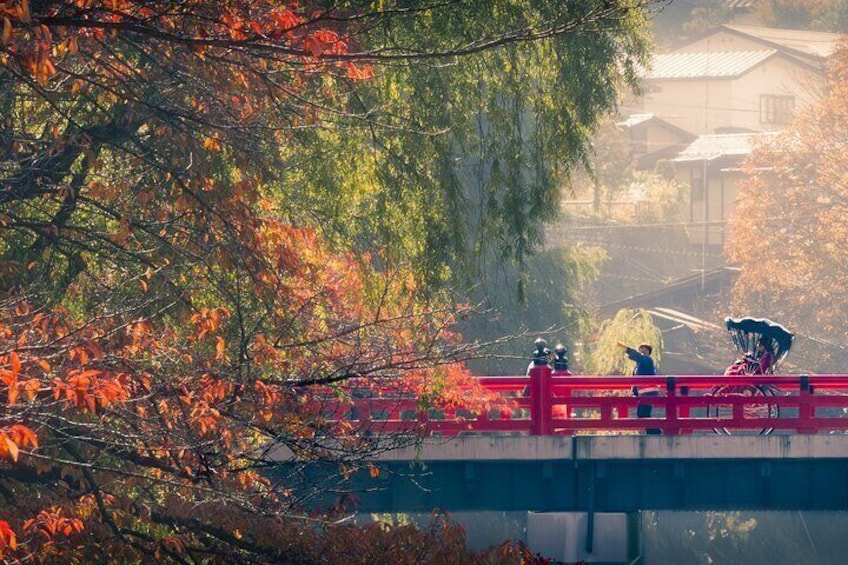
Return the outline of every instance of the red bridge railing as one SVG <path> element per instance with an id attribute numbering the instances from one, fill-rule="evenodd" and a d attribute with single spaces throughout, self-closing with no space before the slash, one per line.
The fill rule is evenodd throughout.
<path id="1" fill-rule="evenodd" d="M 335 402 L 327 406 L 329 419 L 344 419 L 356 427 L 376 433 L 419 433 L 449 435 L 492 432 L 510 432 L 534 435 L 573 435 L 583 433 L 632 433 L 644 431 L 673 435 L 705 431 L 727 433 L 763 433 L 774 430 L 803 434 L 848 431 L 848 375 L 753 375 L 619 376 L 609 377 L 564 375 L 555 373 L 547 365 L 532 368 L 528 377 L 478 377 L 478 383 L 501 399 L 487 410 L 471 411 L 462 407 L 425 408 L 418 398 L 384 395 L 353 399 L 352 403 Z M 638 405 L 651 405 L 651 417 L 636 417 Z M 645 396 L 648 390 L 659 392 L 656 396 Z"/>

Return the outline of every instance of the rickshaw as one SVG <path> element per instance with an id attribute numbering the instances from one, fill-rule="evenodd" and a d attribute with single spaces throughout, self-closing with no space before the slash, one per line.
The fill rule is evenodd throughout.
<path id="1" fill-rule="evenodd" d="M 733 344 L 741 355 L 724 371 L 724 375 L 740 375 L 773 374 L 775 369 L 785 358 L 792 346 L 794 335 L 783 326 L 768 319 L 750 317 L 736 318 L 726 317 L 725 326 Z M 772 385 L 719 385 L 710 390 L 707 395 L 716 397 L 751 396 L 781 396 L 784 392 Z M 745 407 L 745 416 L 755 418 L 779 418 L 779 408 L 778 404 L 765 403 Z M 718 403 L 709 405 L 708 411 L 709 417 L 724 418 L 732 417 L 732 406 Z M 761 355 L 757 347 L 761 342 L 770 351 L 772 358 L 771 364 L 765 371 L 761 369 L 760 361 Z M 771 433 L 774 428 L 765 428 L 757 431 L 763 435 Z M 716 428 L 716 433 L 731 434 L 727 428 Z"/>

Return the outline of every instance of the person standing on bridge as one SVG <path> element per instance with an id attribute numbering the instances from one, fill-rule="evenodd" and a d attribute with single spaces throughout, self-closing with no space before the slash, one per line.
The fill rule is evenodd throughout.
<path id="1" fill-rule="evenodd" d="M 655 362 L 652 357 L 652 346 L 645 344 L 640 345 L 637 350 L 618 341 L 617 345 L 625 350 L 625 352 L 630 359 L 636 363 L 631 375 L 657 375 Z"/>
<path id="2" fill-rule="evenodd" d="M 636 349 L 630 347 L 618 341 L 617 345 L 625 350 L 626 355 L 636 363 L 631 375 L 657 375 L 656 365 L 652 357 L 652 346 L 648 344 L 642 344 Z M 634 386 L 633 391 L 634 396 L 658 396 L 660 392 L 659 388 L 655 387 L 647 387 L 640 390 Z M 652 404 L 639 404 L 637 407 L 637 418 L 646 418 L 651 417 L 652 411 Z M 657 435 L 661 434 L 661 430 L 657 429 L 646 429 L 647 435 Z"/>

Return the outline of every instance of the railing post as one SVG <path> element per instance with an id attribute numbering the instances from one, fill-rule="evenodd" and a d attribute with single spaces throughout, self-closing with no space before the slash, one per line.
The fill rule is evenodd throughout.
<path id="1" fill-rule="evenodd" d="M 687 404 L 679 407 L 679 414 L 680 418 L 686 420 L 690 419 L 691 415 L 691 407 Z M 681 386 L 679 394 L 680 397 L 689 397 L 689 386 Z M 683 434 L 691 434 L 692 430 L 689 428 L 681 428 L 680 433 Z"/>
<path id="2" fill-rule="evenodd" d="M 678 424 L 677 401 L 675 377 L 669 375 L 666 379 L 666 433 L 669 435 L 678 435 L 680 430 Z"/>
<path id="3" fill-rule="evenodd" d="M 481 429 L 485 429 L 485 428 L 489 421 L 489 412 L 484 409 L 476 415 L 476 421 L 473 425 L 474 429 L 479 431 Z"/>
<path id="4" fill-rule="evenodd" d="M 531 435 L 550 435 L 552 431 L 551 373 L 551 368 L 546 364 L 534 365 L 530 370 L 531 421 Z"/>
<path id="5" fill-rule="evenodd" d="M 356 418 L 360 422 L 361 429 L 366 430 L 371 427 L 372 419 L 371 407 L 370 400 L 364 399 L 359 399 L 354 407 L 357 413 Z"/>
<path id="6" fill-rule="evenodd" d="M 800 375 L 799 400 L 799 415 L 798 413 L 799 422 L 797 432 L 800 434 L 808 434 L 815 433 L 815 428 L 813 420 L 814 410 L 811 405 L 812 388 L 809 383 L 809 375 Z"/>
<path id="7" fill-rule="evenodd" d="M 418 410 L 416 414 L 416 420 L 420 430 L 425 432 L 429 432 L 428 427 L 429 429 L 430 415 L 428 410 Z"/>

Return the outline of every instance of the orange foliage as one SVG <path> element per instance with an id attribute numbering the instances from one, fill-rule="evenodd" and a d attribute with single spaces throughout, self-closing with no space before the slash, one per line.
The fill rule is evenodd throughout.
<path id="1" fill-rule="evenodd" d="M 34 432 L 29 428 L 21 424 L 17 424 L 4 428 L 0 428 L 0 459 L 7 458 L 17 462 L 20 448 L 24 448 L 29 447 L 34 449 L 38 447 L 38 442 Z"/>
<path id="2" fill-rule="evenodd" d="M 23 532 L 26 534 L 38 534 L 48 541 L 52 541 L 56 536 L 60 534 L 67 537 L 80 532 L 84 529 L 82 521 L 77 518 L 66 518 L 62 516 L 62 509 L 57 507 L 53 507 L 39 512 L 36 518 L 26 520 L 23 524 Z"/>
<path id="3" fill-rule="evenodd" d="M 126 30 L 189 47 L 194 56 L 202 59 L 234 47 L 244 51 L 251 47 L 284 53 L 295 61 L 298 57 L 314 68 L 320 59 L 326 59 L 331 55 L 344 55 L 347 51 L 347 41 L 335 30 L 317 27 L 324 20 L 320 11 L 308 19 L 297 12 L 297 5 L 282 6 L 277 2 L 262 0 L 251 2 L 194 2 L 191 9 L 157 10 L 147 3 L 136 0 L 63 1 L 43 11 L 31 12 L 29 0 L 3 0 L 0 4 L 2 27 L 0 34 L 5 53 L 0 64 L 14 61 L 33 76 L 39 84 L 44 85 L 58 73 L 53 61 L 68 55 L 75 55 L 89 43 L 105 41 Z M 360 69 L 349 62 L 345 65 L 350 79 L 365 79 L 371 76 L 370 68 L 364 66 Z M 207 142 L 219 147 L 219 143 L 210 137 Z"/>
<path id="4" fill-rule="evenodd" d="M 364 429 L 336 424 L 325 416 L 320 398 L 309 393 L 310 386 L 345 375 L 357 375 L 357 386 L 368 386 L 373 376 L 393 380 L 397 390 L 438 406 L 466 406 L 484 397 L 469 392 L 468 371 L 447 362 L 441 347 L 457 339 L 448 332 L 450 313 L 425 312 L 403 288 L 410 283 L 401 277 L 387 277 L 370 272 L 347 257 L 329 254 L 314 232 L 273 223 L 260 232 L 256 244 L 264 253 L 251 256 L 251 260 L 271 262 L 257 269 L 249 297 L 262 297 L 268 323 L 240 344 L 237 329 L 245 324 L 230 305 L 202 307 L 184 319 L 137 318 L 124 322 L 120 316 L 78 322 L 62 307 L 41 311 L 24 301 L 9 301 L 0 313 L 1 390 L 20 422 L 0 430 L 0 457 L 43 473 L 61 472 L 66 488 L 44 497 L 41 510 L 33 498 L 26 509 L 37 518 L 19 518 L 28 552 L 49 542 L 56 551 L 57 534 L 70 539 L 84 527 L 94 537 L 107 525 L 91 523 L 104 512 L 128 524 L 147 519 L 132 510 L 128 487 L 135 484 L 153 488 L 161 480 L 178 499 L 202 500 L 205 492 L 251 507 L 258 504 L 284 509 L 290 494 L 259 473 L 271 461 L 275 443 L 308 442 L 303 454 L 311 458 L 329 456 L 341 447 L 356 452 L 369 448 Z M 152 543 L 149 551 L 178 554 L 197 541 L 198 532 L 174 532 Z M 167 522 L 173 520 L 175 502 L 162 503 L 146 501 Z M 29 413 L 49 414 L 60 419 L 49 427 L 30 425 Z M 88 490 L 99 489 L 99 512 L 92 513 Z M 220 512 L 193 517 L 216 528 Z M 108 452 L 118 457 L 86 471 L 86 461 L 99 461 Z M 70 458 L 78 458 L 79 469 L 58 467 Z M 115 484 L 106 479 L 112 474 L 129 477 Z M 15 538 L 13 530 L 4 542 L 10 551 Z M 63 436 L 75 437 L 70 453 L 63 452 L 71 447 Z M 243 523 L 232 527 L 243 532 L 250 529 Z M 322 446 L 322 438 L 332 438 L 332 445 Z M 370 298 L 376 289 L 381 301 Z M 311 344 L 321 344 L 319 354 Z"/>
<path id="5" fill-rule="evenodd" d="M 16 534 L 5 520 L 0 520 L 0 557 L 7 553 L 7 550 L 13 551 L 17 549 L 17 541 Z"/>
<path id="6" fill-rule="evenodd" d="M 107 554 L 116 562 L 174 559 L 194 550 L 235 562 L 244 551 L 256 561 L 275 562 L 297 538 L 282 517 L 305 514 L 294 477 L 269 477 L 284 449 L 310 460 L 348 459 L 346 474 L 378 443 L 361 429 L 331 421 L 315 391 L 316 385 L 342 383 L 353 376 L 367 387 L 374 381 L 397 383 L 397 390 L 422 398 L 422 407 L 489 401 L 479 392 L 468 394 L 468 373 L 455 362 L 454 307 L 425 298 L 409 275 L 332 247 L 317 229 L 301 226 L 277 210 L 261 151 L 244 150 L 245 143 L 265 144 L 267 154 L 279 153 L 274 135 L 268 135 L 269 114 L 313 91 L 325 94 L 322 74 L 358 80 L 371 78 L 371 68 L 345 59 L 356 19 L 345 25 L 296 5 L 267 0 L 175 2 L 166 5 L 135 0 L 69 0 L 36 4 L 25 0 L 0 0 L 0 67 L 13 70 L 15 94 L 23 94 L 48 133 L 37 144 L 16 140 L 14 161 L 35 166 L 15 177 L 27 186 L 0 193 L 2 228 L 20 219 L 7 208 L 37 202 L 37 211 L 20 226 L 33 241 L 3 240 L 33 255 L 0 266 L 0 402 L 5 412 L 0 437 L 1 558 L 82 563 Z M 318 106 L 306 103 L 293 118 L 313 118 Z M 79 125 L 64 113 L 71 107 L 86 109 Z"/>
<path id="7" fill-rule="evenodd" d="M 318 541 L 307 509 L 316 492 L 304 469 L 313 461 L 339 461 L 339 473 L 323 479 L 323 493 L 345 491 L 344 477 L 367 465 L 368 454 L 412 438 L 386 439 L 328 413 L 325 389 L 342 405 L 354 394 L 346 382 L 417 398 L 421 411 L 439 407 L 489 409 L 492 400 L 470 383 L 454 326 L 461 309 L 418 282 L 391 257 L 360 255 L 328 239 L 324 216 L 307 205 L 289 206 L 299 186 L 288 176 L 303 136 L 314 134 L 325 115 L 350 116 L 357 97 L 350 96 L 351 82 L 374 77 L 367 60 L 396 57 L 391 49 L 361 47 L 356 36 L 364 29 L 407 16 L 390 4 L 382 12 L 363 14 L 275 0 L 55 0 L 0 0 L 0 96 L 13 112 L 3 131 L 3 188 L 0 192 L 0 253 L 0 406 L 4 407 L 0 439 L 0 558 L 12 561 L 96 562 L 106 554 L 114 562 L 316 562 L 324 552 L 338 559 L 361 555 L 364 562 L 427 559 L 471 563 L 460 528 L 446 522 L 430 530 L 329 528 Z M 289 456 L 295 471 L 280 471 L 280 458 Z M 391 552 L 406 545 L 416 552 Z"/>
<path id="8" fill-rule="evenodd" d="M 841 343 L 848 339 L 844 321 L 848 311 L 842 306 L 848 302 L 848 250 L 844 243 L 848 237 L 848 179 L 845 174 L 848 164 L 844 135 L 848 121 L 848 44 L 832 55 L 829 65 L 827 86 L 824 97 L 811 107 L 797 111 L 793 124 L 779 136 L 756 150 L 747 161 L 749 179 L 741 189 L 736 210 L 731 221 L 727 254 L 742 267 L 734 292 L 734 303 L 740 311 L 761 313 L 786 324 L 801 335 L 824 336 L 833 342 Z M 806 366 L 804 370 L 829 371 L 839 367 L 827 364 L 827 359 L 819 359 L 824 363 L 819 367 Z"/>

